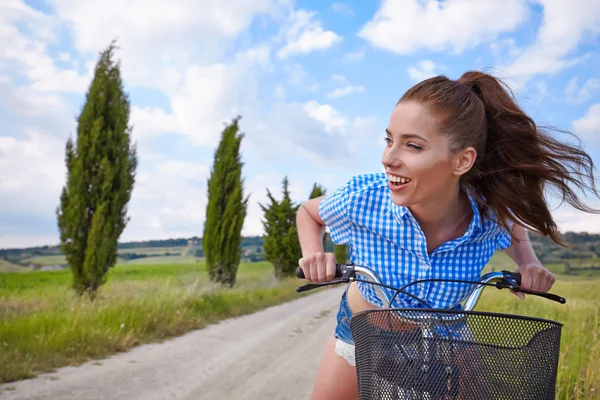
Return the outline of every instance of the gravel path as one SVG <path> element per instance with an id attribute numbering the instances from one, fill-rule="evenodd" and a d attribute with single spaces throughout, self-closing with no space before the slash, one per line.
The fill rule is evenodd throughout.
<path id="1" fill-rule="evenodd" d="M 67 367 L 33 379 L 0 385 L 0 400 L 40 400 L 44 399 L 63 400 L 137 399 L 152 400 L 179 399 L 189 400 L 204 399 L 274 399 L 283 400 L 309 399 L 317 365 L 329 334 L 333 331 L 336 313 L 343 287 L 335 287 L 249 315 L 224 321 L 159 344 L 144 345 L 101 361 L 91 362 L 75 367 Z"/>

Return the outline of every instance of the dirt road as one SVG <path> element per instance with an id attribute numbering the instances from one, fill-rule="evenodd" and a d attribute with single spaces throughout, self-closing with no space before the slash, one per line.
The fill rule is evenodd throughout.
<path id="1" fill-rule="evenodd" d="M 309 399 L 316 368 L 329 333 L 333 330 L 336 313 L 343 287 L 335 287 L 312 295 L 249 315 L 228 320 L 162 343 L 141 346 L 99 362 L 92 362 L 76 367 L 63 368 L 54 373 L 41 375 L 34 379 L 0 385 L 0 400 L 66 400 L 135 399 L 154 400 L 177 399 L 193 400 L 202 399 L 265 399 Z"/>

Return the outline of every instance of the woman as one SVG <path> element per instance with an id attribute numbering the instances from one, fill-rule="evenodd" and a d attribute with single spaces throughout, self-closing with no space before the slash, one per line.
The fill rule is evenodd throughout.
<path id="1" fill-rule="evenodd" d="M 320 282 L 333 279 L 335 274 L 335 256 L 323 253 L 322 236 L 327 225 L 334 243 L 349 245 L 351 262 L 373 268 L 386 284 L 398 287 L 418 279 L 433 278 L 475 280 L 498 248 L 505 250 L 515 262 L 524 288 L 547 293 L 556 279 L 538 260 L 529 241 L 525 226 L 551 238 L 561 244 L 557 228 L 544 197 L 548 185 L 553 186 L 569 204 L 582 211 L 599 212 L 583 205 L 571 186 L 598 194 L 594 185 L 594 162 L 583 150 L 552 138 L 521 110 L 501 81 L 482 72 L 467 72 L 456 81 L 440 76 L 423 81 L 407 91 L 394 108 L 387 127 L 382 162 L 386 173 L 358 175 L 330 195 L 304 202 L 297 213 L 297 224 L 303 256 L 298 262 L 309 282 Z M 353 340 L 349 327 L 350 316 L 362 310 L 383 306 L 372 285 L 352 282 L 342 297 L 334 335 L 329 339 L 322 357 L 313 391 L 313 399 L 358 399 Z M 409 287 L 409 291 L 439 308 L 457 308 L 473 289 L 468 284 L 436 282 Z M 419 303 L 407 296 L 398 296 L 395 307 L 420 307 Z"/>

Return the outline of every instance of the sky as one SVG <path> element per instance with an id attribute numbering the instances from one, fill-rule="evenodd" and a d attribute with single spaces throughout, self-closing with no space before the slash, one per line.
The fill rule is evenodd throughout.
<path id="1" fill-rule="evenodd" d="M 99 54 L 116 38 L 124 86 L 131 102 L 132 137 L 138 148 L 138 171 L 128 213 L 131 218 L 119 241 L 127 241 L 202 236 L 207 200 L 207 181 L 221 130 L 235 115 L 241 115 L 244 190 L 251 196 L 242 235 L 263 234 L 261 204 L 267 204 L 267 188 L 280 199 L 283 177 L 288 176 L 293 201 L 306 201 L 315 182 L 331 193 L 355 174 L 381 172 L 385 130 L 392 108 L 405 91 L 421 80 L 441 74 L 457 80 L 467 70 L 483 70 L 508 82 L 524 110 L 540 125 L 551 125 L 575 133 L 595 162 L 600 165 L 600 146 L 596 139 L 600 130 L 600 2 L 596 0 L 507 0 L 503 2 L 455 0 L 401 0 L 328 2 L 320 0 L 131 0 L 126 2 L 115 0 L 0 0 L 0 248 L 54 245 L 59 243 L 55 212 L 66 177 L 64 157 L 67 138 L 76 136 L 76 118 L 82 108 Z M 561 230 L 600 232 L 600 216 L 578 212 L 550 198 L 553 214 Z M 600 200 L 591 198 L 588 204 L 600 207 Z"/>

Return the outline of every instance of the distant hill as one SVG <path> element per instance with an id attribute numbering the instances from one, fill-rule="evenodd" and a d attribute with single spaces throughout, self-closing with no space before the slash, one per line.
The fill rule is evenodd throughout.
<path id="1" fill-rule="evenodd" d="M 600 234 L 567 232 L 563 234 L 563 238 L 569 247 L 562 247 L 554 243 L 550 239 L 534 233 L 530 233 L 532 243 L 540 260 L 545 263 L 559 263 L 571 259 L 600 258 Z M 201 257 L 205 256 L 202 249 L 202 238 L 197 237 L 157 240 L 125 242 L 118 244 L 119 257 L 125 260 L 148 257 L 182 255 Z M 18 265 L 29 265 L 32 259 L 51 260 L 61 259 L 62 253 L 59 246 L 42 246 L 19 249 L 0 249 L 0 259 Z M 263 261 L 262 252 L 264 241 L 263 236 L 252 236 L 242 238 L 241 248 L 244 259 L 248 261 Z M 327 233 L 326 238 L 326 251 L 333 252 L 333 245 Z M 46 264 L 45 260 L 42 264 Z"/>
<path id="2" fill-rule="evenodd" d="M 189 238 L 179 238 L 160 240 L 138 241 L 118 243 L 118 249 L 119 257 L 123 260 L 131 260 L 148 257 L 184 255 L 186 256 L 203 257 L 202 238 L 196 237 Z M 19 249 L 0 249 L 0 259 L 20 266 L 35 264 L 64 264 L 64 258 L 59 246 L 41 246 Z M 264 261 L 262 255 L 264 240 L 262 236 L 242 237 L 241 248 L 244 260 L 249 261 Z M 333 251 L 333 245 L 327 233 L 326 251 Z"/>
<path id="3" fill-rule="evenodd" d="M 549 238 L 534 233 L 530 233 L 530 237 L 538 258 L 545 263 L 559 263 L 571 259 L 600 258 L 600 234 L 581 233 L 571 232 L 566 232 L 561 236 L 569 247 L 562 247 L 555 243 Z"/>

